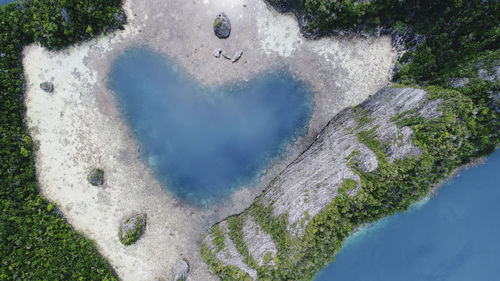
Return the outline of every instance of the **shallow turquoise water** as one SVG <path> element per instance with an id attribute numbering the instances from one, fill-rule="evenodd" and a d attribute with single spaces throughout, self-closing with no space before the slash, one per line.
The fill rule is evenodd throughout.
<path id="1" fill-rule="evenodd" d="M 204 86 L 195 81 L 173 62 L 147 48 L 135 48 L 127 51 L 115 60 L 109 78 L 109 86 L 115 93 L 121 105 L 122 112 L 133 129 L 141 145 L 145 159 L 164 183 L 179 197 L 200 205 L 210 205 L 232 193 L 244 184 L 256 178 L 266 166 L 283 152 L 285 146 L 306 132 L 312 109 L 312 96 L 306 84 L 294 79 L 287 71 L 278 71 L 260 74 L 246 83 L 240 82 L 230 84 L 220 88 Z M 220 59 L 220 63 L 231 63 Z"/>
<path id="2" fill-rule="evenodd" d="M 463 171 L 459 177 L 442 187 L 434 198 L 413 205 L 408 212 L 397 214 L 365 228 L 348 239 L 334 262 L 318 274 L 316 281 L 471 281 L 483 281 L 500 280 L 500 260 L 498 256 L 500 252 L 500 218 L 500 150 L 487 159 L 486 164 Z"/>

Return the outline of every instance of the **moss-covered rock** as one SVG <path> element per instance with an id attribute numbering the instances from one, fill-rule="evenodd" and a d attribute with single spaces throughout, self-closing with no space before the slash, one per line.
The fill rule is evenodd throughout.
<path id="1" fill-rule="evenodd" d="M 89 174 L 87 178 L 89 183 L 94 186 L 99 186 L 103 184 L 104 184 L 104 172 L 102 169 L 96 168 L 97 169 L 93 169 Z"/>
<path id="2" fill-rule="evenodd" d="M 44 82 L 40 84 L 40 88 L 46 92 L 51 93 L 53 92 L 54 88 L 53 83 L 46 81 L 48 82 Z"/>
<path id="3" fill-rule="evenodd" d="M 137 214 L 123 220 L 123 221 L 120 225 L 118 235 L 121 242 L 126 246 L 130 245 L 136 242 L 142 235 L 146 225 L 146 214 Z"/>
<path id="4" fill-rule="evenodd" d="M 224 39 L 228 37 L 229 37 L 231 30 L 231 24 L 228 17 L 225 13 L 221 12 L 217 16 L 214 21 L 213 26 L 215 34 L 218 38 Z"/>

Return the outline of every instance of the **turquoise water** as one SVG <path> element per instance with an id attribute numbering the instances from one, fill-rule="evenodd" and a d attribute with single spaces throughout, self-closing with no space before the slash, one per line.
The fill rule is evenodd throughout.
<path id="1" fill-rule="evenodd" d="M 471 281 L 483 281 L 500 280 L 500 241 L 500 230 L 500 150 L 487 159 L 486 164 L 463 171 L 459 177 L 442 187 L 434 198 L 413 205 L 408 212 L 397 214 L 365 228 L 348 239 L 333 263 L 318 274 L 316 281 Z"/>
<path id="2" fill-rule="evenodd" d="M 229 84 L 219 88 L 205 86 L 198 83 L 174 62 L 146 48 L 135 48 L 127 51 L 115 60 L 109 78 L 109 86 L 115 93 L 125 117 L 133 129 L 142 148 L 144 157 L 160 179 L 179 197 L 199 205 L 210 205 L 232 193 L 244 184 L 256 178 L 262 170 L 268 166 L 271 160 L 279 156 L 287 145 L 306 132 L 312 109 L 312 96 L 306 84 L 294 79 L 287 71 L 278 71 L 260 74 L 249 81 Z"/>

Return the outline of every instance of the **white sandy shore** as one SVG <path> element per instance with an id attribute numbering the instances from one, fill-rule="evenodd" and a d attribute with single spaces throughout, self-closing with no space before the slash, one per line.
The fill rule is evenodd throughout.
<path id="1" fill-rule="evenodd" d="M 23 61 L 27 84 L 26 98 L 27 120 L 32 136 L 38 145 L 36 164 L 41 191 L 46 198 L 56 203 L 73 226 L 97 243 L 99 250 L 123 280 L 153 280 L 160 277 L 168 278 L 172 266 L 178 258 L 188 258 L 191 268 L 189 280 L 215 280 L 199 257 L 198 249 L 204 232 L 210 225 L 223 218 L 246 208 L 272 177 L 309 145 L 327 121 L 342 109 L 360 102 L 386 84 L 394 55 L 389 38 L 329 38 L 316 41 L 307 41 L 301 37 L 295 20 L 292 16 L 279 14 L 259 0 L 206 0 L 200 1 L 162 0 L 140 1 L 131 0 L 124 4 L 130 21 L 125 30 L 55 53 L 47 51 L 35 45 L 25 48 Z M 174 59 L 199 81 L 216 85 L 236 79 L 247 79 L 261 70 L 285 66 L 294 75 L 308 82 L 313 88 L 316 107 L 310 122 L 308 134 L 290 147 L 283 158 L 276 160 L 265 176 L 239 191 L 229 200 L 210 210 L 200 210 L 182 203 L 163 188 L 143 161 L 133 134 L 121 117 L 114 96 L 106 87 L 106 78 L 112 60 L 125 49 L 137 45 L 146 45 Z M 143 237 L 134 245 L 125 248 L 118 240 L 117 229 L 122 217 L 142 211 L 148 215 L 147 228 Z M 213 18 L 221 11 L 227 12 L 232 22 L 232 33 L 228 40 L 219 40 L 213 35 L 212 26 Z M 229 51 L 244 50 L 243 59 L 234 64 L 222 59 L 215 59 L 211 54 L 215 48 L 223 48 Z M 87 174 L 92 167 L 103 167 L 107 181 L 102 189 L 91 186 L 86 181 Z M 39 84 L 47 80 L 54 81 L 55 93 L 48 94 L 39 89 Z"/>

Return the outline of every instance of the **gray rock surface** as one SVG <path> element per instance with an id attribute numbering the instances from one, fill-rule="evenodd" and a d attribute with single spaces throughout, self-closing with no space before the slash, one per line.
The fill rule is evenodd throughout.
<path id="1" fill-rule="evenodd" d="M 252 217 L 247 217 L 244 225 L 242 229 L 243 233 L 244 239 L 248 247 L 248 250 L 253 259 L 261 266 L 265 264 L 268 265 L 274 265 L 273 259 L 277 252 L 277 248 L 276 244 L 272 239 L 269 234 L 263 231 L 260 225 L 254 221 Z M 263 257 L 268 253 L 270 253 L 270 261 L 264 263 Z"/>
<path id="2" fill-rule="evenodd" d="M 481 68 L 481 69 L 478 70 L 477 74 L 480 79 L 487 81 L 495 82 L 496 81 L 500 81 L 500 64 L 498 65 L 496 65 L 491 72 L 486 69 Z"/>
<path id="3" fill-rule="evenodd" d="M 228 37 L 230 37 L 229 36 L 231 32 L 231 24 L 229 19 L 227 15 L 223 12 L 222 12 L 217 15 L 217 16 L 214 21 L 213 26 L 215 34 L 218 38 L 224 39 Z"/>
<path id="4" fill-rule="evenodd" d="M 232 56 L 226 51 L 224 49 L 221 53 L 221 55 L 225 58 L 229 60 L 232 60 Z"/>
<path id="5" fill-rule="evenodd" d="M 256 270 L 252 268 L 242 260 L 245 258 L 238 252 L 234 243 L 229 236 L 229 231 L 228 226 L 226 221 L 222 221 L 219 226 L 225 238 L 224 243 L 224 249 L 216 253 L 216 247 L 213 242 L 214 237 L 208 235 L 204 241 L 208 246 L 212 252 L 215 252 L 216 258 L 224 264 L 231 265 L 235 266 L 239 268 L 244 272 L 248 273 L 252 280 L 256 280 L 257 276 Z"/>
<path id="6" fill-rule="evenodd" d="M 233 64 L 234 63 L 237 62 L 241 57 L 243 53 L 243 52 L 244 51 L 241 50 L 237 51 L 231 60 Z"/>
<path id="7" fill-rule="evenodd" d="M 214 50 L 212 54 L 213 54 L 214 57 L 219 58 L 222 52 L 222 49 L 218 48 Z"/>
<path id="8" fill-rule="evenodd" d="M 389 119 L 405 111 L 414 110 L 423 111 L 422 102 L 426 100 L 427 93 L 421 89 L 385 88 L 360 105 L 357 109 L 350 108 L 343 111 L 330 121 L 318 137 L 315 143 L 284 170 L 264 192 L 261 201 L 264 205 L 274 207 L 273 214 L 277 216 L 288 212 L 289 230 L 293 235 L 300 235 L 308 220 L 316 215 L 333 200 L 344 179 L 352 179 L 359 182 L 359 176 L 349 167 L 350 155 L 356 154 L 357 160 L 367 172 L 375 170 L 379 164 L 374 152 L 358 140 L 357 133 L 363 131 L 375 129 L 376 138 L 389 145 L 385 154 L 390 162 L 407 156 L 421 154 L 420 149 L 411 143 L 413 132 L 408 128 L 400 128 Z M 368 118 L 374 120 L 360 126 L 359 120 L 363 112 L 368 112 Z M 300 220 L 307 220 L 304 224 Z"/>
<path id="9" fill-rule="evenodd" d="M 189 267 L 188 263 L 184 260 L 178 260 L 174 265 L 172 269 L 173 276 L 173 280 L 176 281 L 183 281 L 187 280 L 188 275 L 189 271 Z"/>
<path id="10" fill-rule="evenodd" d="M 448 86 L 455 88 L 460 88 L 464 87 L 468 84 L 470 79 L 468 78 L 452 78 L 447 82 Z"/>
<path id="11" fill-rule="evenodd" d="M 360 178 L 350 166 L 349 161 L 356 160 L 363 171 L 372 171 L 378 167 L 377 154 L 358 140 L 358 133 L 370 131 L 374 132 L 374 137 L 386 145 L 385 151 L 386 159 L 390 162 L 410 156 L 421 154 L 421 150 L 411 142 L 414 133 L 411 128 L 397 126 L 393 117 L 403 114 L 412 115 L 419 115 L 425 118 L 435 118 L 441 115 L 437 108 L 441 100 L 428 101 L 426 92 L 420 89 L 386 87 L 369 98 L 359 106 L 346 109 L 333 118 L 321 132 L 313 144 L 278 175 L 269 185 L 258 199 L 263 206 L 273 206 L 272 216 L 288 215 L 288 229 L 292 239 L 300 239 L 309 221 L 331 202 L 337 196 L 344 179 L 351 179 L 359 182 Z M 243 239 L 249 250 L 250 254 L 259 265 L 263 264 L 264 257 L 271 264 L 276 251 L 276 243 L 268 234 L 264 232 L 248 210 L 239 215 L 244 216 Z M 225 248 L 215 255 L 223 264 L 236 266 L 254 278 L 256 271 L 243 261 L 243 257 L 236 249 L 228 233 L 227 221 L 220 222 L 225 238 Z M 361 185 L 348 192 L 350 196 L 355 195 L 361 186 Z M 214 238 L 207 234 L 205 241 L 208 246 Z"/>

